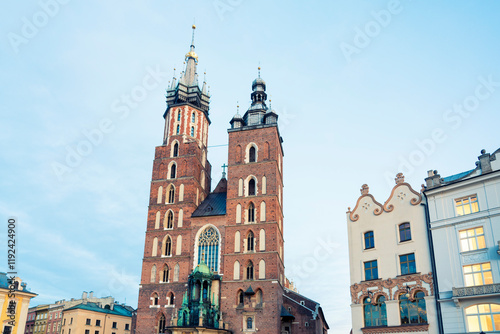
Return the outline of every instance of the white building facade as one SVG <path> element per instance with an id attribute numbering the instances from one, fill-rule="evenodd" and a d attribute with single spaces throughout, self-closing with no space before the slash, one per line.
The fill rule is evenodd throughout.
<path id="1" fill-rule="evenodd" d="M 400 172 L 396 177 L 396 184 L 386 202 L 382 205 L 370 194 L 367 184 L 362 186 L 361 194 L 353 211 L 349 208 L 347 215 L 350 269 L 352 328 L 352 334 L 387 333 L 407 333 L 411 332 L 430 333 L 439 333 L 438 327 L 434 286 L 428 238 L 425 207 L 422 203 L 422 194 L 414 190 L 409 184 L 404 182 L 404 177 Z"/>
<path id="2" fill-rule="evenodd" d="M 435 171 L 429 171 L 424 192 L 427 202 L 435 259 L 439 306 L 441 310 L 444 333 L 496 332 L 500 333 L 500 168 L 500 148 L 490 155 L 482 150 L 475 168 L 469 171 L 443 178 Z"/>

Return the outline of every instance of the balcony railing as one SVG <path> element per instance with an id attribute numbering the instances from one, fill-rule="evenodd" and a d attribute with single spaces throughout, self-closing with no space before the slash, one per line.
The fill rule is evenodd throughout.
<path id="1" fill-rule="evenodd" d="M 482 295 L 500 293 L 500 283 L 496 283 L 498 284 L 493 284 L 476 286 L 457 288 L 452 288 L 453 293 L 453 297 L 464 297 Z"/>

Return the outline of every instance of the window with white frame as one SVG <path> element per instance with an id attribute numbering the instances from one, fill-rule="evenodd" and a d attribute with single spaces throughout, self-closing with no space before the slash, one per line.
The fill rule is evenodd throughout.
<path id="1" fill-rule="evenodd" d="M 492 271 L 490 261 L 485 263 L 475 264 L 471 265 L 463 266 L 465 286 L 475 286 L 482 285 L 493 284 Z"/>
<path id="2" fill-rule="evenodd" d="M 456 215 L 458 216 L 465 215 L 477 212 L 479 211 L 477 196 L 478 195 L 471 195 L 466 197 L 455 199 L 455 207 Z"/>
<path id="3" fill-rule="evenodd" d="M 500 331 L 500 304 L 478 304 L 480 305 L 475 305 L 465 308 L 465 312 L 467 321 L 468 332 L 496 332 Z"/>
<path id="4" fill-rule="evenodd" d="M 484 232 L 483 227 L 470 228 L 472 229 L 463 230 L 459 232 L 461 251 L 469 251 L 486 248 L 485 241 Z"/>

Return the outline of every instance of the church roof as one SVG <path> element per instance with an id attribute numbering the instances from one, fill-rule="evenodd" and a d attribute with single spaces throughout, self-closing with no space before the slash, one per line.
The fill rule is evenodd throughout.
<path id="1" fill-rule="evenodd" d="M 227 192 L 219 192 L 217 193 L 210 193 L 204 201 L 199 205 L 197 209 L 193 212 L 192 217 L 214 216 L 219 215 L 226 215 L 226 204 Z"/>

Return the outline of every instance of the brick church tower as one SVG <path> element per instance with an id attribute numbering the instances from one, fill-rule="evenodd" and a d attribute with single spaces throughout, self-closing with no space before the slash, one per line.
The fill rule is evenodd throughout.
<path id="1" fill-rule="evenodd" d="M 223 176 L 211 193 L 211 166 L 207 160 L 207 149 L 210 99 L 205 81 L 199 89 L 197 69 L 198 57 L 194 50 L 194 25 L 193 40 L 186 56 L 186 65 L 178 81 L 175 77 L 167 92 L 167 108 L 164 114 L 165 124 L 163 145 L 156 147 L 153 170 L 135 334 L 168 333 L 267 333 L 325 333 L 328 328 L 319 304 L 297 293 L 289 284 L 284 271 L 282 143 L 278 128 L 278 115 L 266 106 L 266 84 L 259 74 L 252 84 L 251 105 L 242 117 L 237 113 L 230 121 L 228 157 L 228 177 Z"/>

